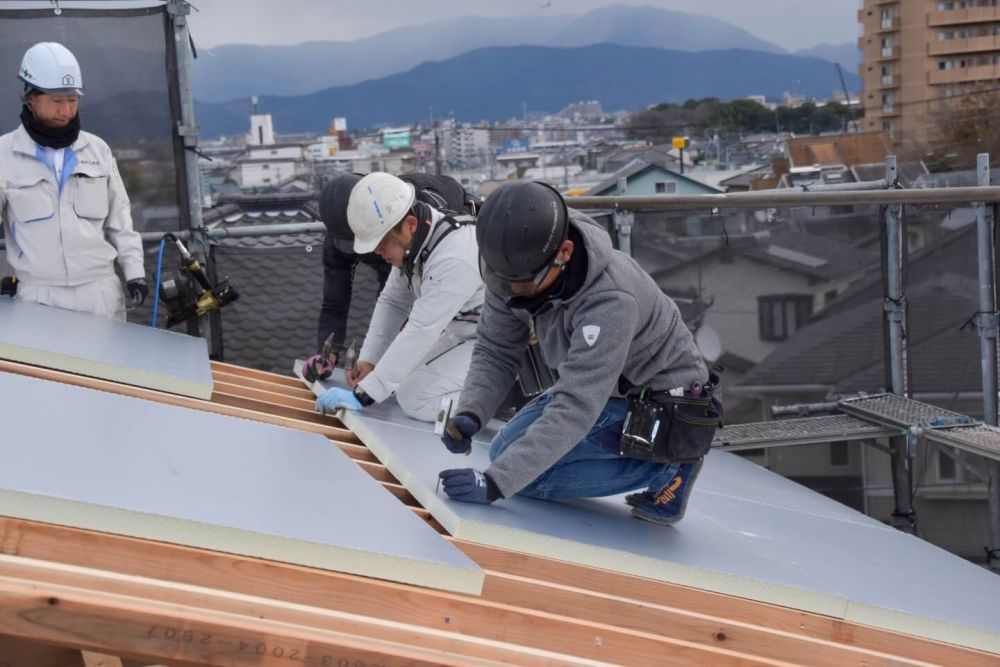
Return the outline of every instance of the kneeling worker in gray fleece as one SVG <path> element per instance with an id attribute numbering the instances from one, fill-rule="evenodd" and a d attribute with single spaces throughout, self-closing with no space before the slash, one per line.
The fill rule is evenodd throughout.
<path id="1" fill-rule="evenodd" d="M 676 306 L 632 258 L 614 248 L 606 231 L 585 215 L 568 211 L 560 194 L 541 182 L 515 182 L 499 187 L 482 206 L 477 226 L 481 268 L 487 292 L 468 376 L 442 441 L 453 453 L 465 453 L 471 448 L 471 438 L 492 415 L 514 380 L 529 337 L 536 336 L 546 365 L 559 371 L 556 384 L 522 408 L 495 437 L 490 448 L 491 465 L 484 471 L 465 468 L 441 471 L 442 488 L 453 500 L 487 504 L 517 494 L 540 499 L 605 496 L 643 489 L 626 497 L 635 517 L 668 526 L 680 520 L 721 416 L 714 372 L 711 376 Z"/>

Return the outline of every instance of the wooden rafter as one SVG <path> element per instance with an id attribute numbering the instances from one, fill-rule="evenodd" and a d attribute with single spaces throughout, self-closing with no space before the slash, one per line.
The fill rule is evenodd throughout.
<path id="1" fill-rule="evenodd" d="M 85 667 L 122 667 L 122 662 L 121 658 L 113 656 L 84 650 L 80 653 Z"/>

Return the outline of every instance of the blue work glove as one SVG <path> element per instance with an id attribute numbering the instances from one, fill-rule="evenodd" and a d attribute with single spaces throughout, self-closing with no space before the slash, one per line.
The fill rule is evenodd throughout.
<path id="1" fill-rule="evenodd" d="M 315 405 L 316 410 L 323 412 L 332 412 L 337 408 L 345 408 L 357 411 L 361 410 L 362 406 L 355 395 L 350 390 L 337 387 L 334 387 L 327 390 L 317 398 Z"/>
<path id="2" fill-rule="evenodd" d="M 453 500 L 464 502 L 483 504 L 489 504 L 503 496 L 499 489 L 490 477 L 481 471 L 469 468 L 444 470 L 439 473 L 439 479 L 442 481 L 445 493 Z"/>
<path id="3" fill-rule="evenodd" d="M 302 374 L 305 380 L 309 382 L 313 382 L 329 378 L 332 374 L 334 370 L 333 364 L 323 354 L 318 354 L 310 357 L 303 362 L 302 369 Z"/>
<path id="4" fill-rule="evenodd" d="M 476 416 L 466 413 L 460 413 L 449 419 L 445 427 L 441 440 L 450 452 L 457 454 L 468 454 L 471 450 L 471 437 L 481 429 L 481 424 Z"/>

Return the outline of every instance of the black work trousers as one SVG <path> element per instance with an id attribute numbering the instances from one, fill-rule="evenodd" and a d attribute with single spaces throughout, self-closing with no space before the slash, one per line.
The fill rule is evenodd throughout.
<path id="1" fill-rule="evenodd" d="M 324 243 L 323 256 L 324 280 L 323 299 L 318 321 L 317 336 L 317 351 L 319 351 L 328 336 L 333 332 L 334 352 L 340 355 L 343 351 L 352 292 L 353 281 L 358 263 L 363 263 L 375 270 L 379 283 L 379 293 L 384 286 L 392 266 L 373 253 L 360 254 L 344 251 L 328 233 Z"/>

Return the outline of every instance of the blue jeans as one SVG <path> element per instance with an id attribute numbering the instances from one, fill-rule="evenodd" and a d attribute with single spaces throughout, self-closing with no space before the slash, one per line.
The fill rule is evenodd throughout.
<path id="1" fill-rule="evenodd" d="M 583 440 L 531 483 L 518 493 L 524 496 L 541 499 L 610 496 L 649 486 L 655 491 L 667 485 L 677 473 L 680 463 L 661 463 L 624 457 L 619 454 L 619 443 L 627 410 L 627 401 L 623 398 L 611 398 L 600 415 Z M 507 423 L 493 439 L 490 450 L 490 461 L 496 460 L 514 442 L 523 435 L 552 399 L 551 392 L 545 392 L 528 403 Z"/>

